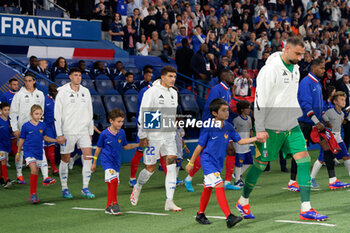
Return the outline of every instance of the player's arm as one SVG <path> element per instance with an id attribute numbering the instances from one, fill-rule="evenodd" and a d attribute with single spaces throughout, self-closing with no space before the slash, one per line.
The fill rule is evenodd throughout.
<path id="1" fill-rule="evenodd" d="M 57 143 L 57 139 L 52 138 L 45 135 L 44 138 L 43 136 L 44 141 L 48 142 L 52 142 Z"/>
<path id="2" fill-rule="evenodd" d="M 19 162 L 19 156 L 23 146 L 25 139 L 21 138 L 20 138 L 18 142 L 18 148 L 15 158 L 16 162 Z"/>
<path id="3" fill-rule="evenodd" d="M 184 140 L 185 139 L 182 139 L 182 143 L 184 150 L 185 148 L 185 153 L 187 154 L 191 153 L 190 152 Z"/>
<path id="4" fill-rule="evenodd" d="M 96 169 L 96 165 L 97 159 L 101 151 L 101 148 L 97 146 L 95 152 L 93 159 L 94 159 L 93 163 L 91 167 L 91 171 L 94 172 Z"/>
<path id="5" fill-rule="evenodd" d="M 128 144 L 122 147 L 126 150 L 129 150 L 139 147 L 139 143 L 136 143 L 132 144 Z"/>
<path id="6" fill-rule="evenodd" d="M 90 120 L 89 127 L 88 131 L 89 129 L 89 134 L 91 137 L 94 133 L 94 129 L 93 114 L 93 109 L 92 105 L 91 96 L 89 92 L 88 94 L 88 102 L 89 116 Z"/>
<path id="7" fill-rule="evenodd" d="M 246 144 L 250 144 L 256 141 L 257 141 L 257 137 L 253 137 L 249 138 L 243 138 L 237 142 L 238 144 L 242 145 Z"/>
<path id="8" fill-rule="evenodd" d="M 198 145 L 197 146 L 189 162 L 186 166 L 186 172 L 190 173 L 192 170 L 193 169 L 194 163 L 196 160 L 201 151 L 202 151 L 203 147 L 204 146 Z"/>
<path id="9" fill-rule="evenodd" d="M 62 124 L 63 104 L 64 106 L 62 92 L 59 91 L 56 97 L 55 101 L 54 112 L 55 126 L 57 137 L 57 141 L 59 144 L 63 144 L 65 143 L 65 139 L 63 135 Z"/>

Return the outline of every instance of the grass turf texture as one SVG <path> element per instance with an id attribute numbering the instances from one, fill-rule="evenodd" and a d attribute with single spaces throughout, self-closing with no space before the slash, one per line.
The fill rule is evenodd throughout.
<path id="1" fill-rule="evenodd" d="M 263 173 L 257 184 L 260 188 L 256 188 L 251 195 L 250 202 L 255 219 L 251 220 L 244 220 L 232 229 L 227 229 L 225 220 L 209 218 L 211 225 L 199 225 L 194 218 L 198 210 L 202 186 L 195 185 L 203 182 L 203 174 L 200 170 L 193 179 L 194 193 L 187 192 L 184 186 L 179 186 L 175 193 L 175 203 L 183 208 L 182 212 L 175 213 L 164 211 L 165 196 L 164 181 L 164 172 L 156 171 L 149 181 L 143 188 L 137 207 L 131 206 L 129 199 L 132 190 L 128 184 L 130 168 L 128 164 L 122 165 L 120 174 L 121 183 L 118 189 L 118 201 L 123 214 L 119 216 L 106 215 L 103 211 L 95 211 L 73 210 L 73 207 L 105 209 L 107 194 L 107 186 L 104 182 L 104 172 L 100 166 L 93 175 L 90 184 L 90 190 L 97 196 L 92 201 L 79 197 L 82 184 L 81 167 L 76 165 L 73 170 L 69 172 L 69 188 L 74 197 L 71 201 L 61 197 L 61 188 L 58 176 L 56 185 L 43 188 L 41 174 L 39 173 L 38 195 L 40 199 L 40 204 L 33 205 L 28 202 L 30 184 L 22 185 L 17 184 L 6 190 L 1 187 L 0 194 L 0 206 L 1 232 L 120 232 L 191 232 L 225 232 L 234 231 L 242 233 L 249 232 L 349 232 L 350 223 L 348 219 L 350 208 L 348 200 L 350 189 L 345 189 L 332 191 L 328 189 L 328 176 L 325 166 L 320 170 L 317 180 L 321 190 L 311 192 L 311 202 L 313 207 L 321 213 L 329 215 L 329 220 L 323 223 L 333 224 L 337 227 L 331 227 L 316 225 L 306 225 L 286 223 L 277 223 L 276 220 L 286 220 L 299 221 L 300 197 L 298 193 L 290 192 L 281 188 L 286 188 L 289 180 L 289 174 L 280 172 L 278 161 L 271 163 L 271 171 Z M 224 216 L 216 200 L 215 191 L 213 191 L 210 202 L 206 211 L 206 216 Z M 232 213 L 238 215 L 235 205 L 242 191 L 225 191 Z M 337 178 L 344 182 L 350 182 L 350 178 L 347 174 L 343 165 L 336 167 Z M 150 212 L 170 214 L 167 216 L 158 216 L 124 213 L 128 211 Z M 29 167 L 23 170 L 25 180 L 29 183 Z M 15 170 L 13 165 L 9 170 L 10 179 L 15 177 Z M 311 151 L 313 162 L 318 155 L 318 151 Z M 180 171 L 180 178 L 185 178 L 185 171 Z M 42 203 L 56 203 L 52 206 L 45 205 Z M 288 167 L 290 167 L 290 160 L 288 160 Z M 224 170 L 221 176 L 224 177 Z"/>

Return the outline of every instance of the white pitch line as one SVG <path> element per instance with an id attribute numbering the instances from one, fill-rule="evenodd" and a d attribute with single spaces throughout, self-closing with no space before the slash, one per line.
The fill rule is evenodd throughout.
<path id="1" fill-rule="evenodd" d="M 43 205 L 53 206 L 57 204 L 54 203 L 43 203 Z"/>
<path id="2" fill-rule="evenodd" d="M 275 222 L 284 223 L 291 223 L 298 224 L 313 225 L 318 225 L 330 227 L 336 227 L 336 225 L 334 224 L 321 223 L 315 222 L 302 222 L 298 221 L 282 220 L 275 220 Z"/>
<path id="3" fill-rule="evenodd" d="M 135 214 L 150 215 L 162 216 L 166 216 L 170 214 L 159 213 L 145 212 L 131 211 L 127 211 L 123 213 Z M 71 209 L 77 210 L 94 211 L 105 211 L 105 209 L 89 208 L 74 207 Z"/>
<path id="4" fill-rule="evenodd" d="M 311 187 L 311 191 L 320 191 L 322 189 L 312 188 Z M 287 190 L 289 189 L 284 187 L 281 189 Z M 349 189 L 349 191 L 350 191 L 350 190 Z"/>
<path id="5" fill-rule="evenodd" d="M 225 217 L 219 216 L 205 216 L 208 218 L 222 219 L 227 219 Z"/>

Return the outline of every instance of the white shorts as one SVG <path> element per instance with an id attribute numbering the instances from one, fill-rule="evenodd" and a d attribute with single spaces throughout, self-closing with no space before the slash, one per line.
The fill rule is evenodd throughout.
<path id="1" fill-rule="evenodd" d="M 149 140 L 148 146 L 144 149 L 143 157 L 145 166 L 146 165 L 152 165 L 156 164 L 158 159 L 160 159 L 160 154 L 163 158 L 163 156 L 171 155 L 175 156 L 177 155 L 177 151 L 175 137 L 174 139 L 158 140 Z"/>
<path id="2" fill-rule="evenodd" d="M 2 161 L 6 159 L 7 159 L 8 153 L 9 152 L 1 151 L 0 152 L 0 161 Z"/>
<path id="3" fill-rule="evenodd" d="M 106 183 L 111 181 L 112 180 L 116 178 L 118 179 L 118 183 L 119 181 L 119 172 L 117 172 L 113 169 L 106 169 L 105 172 L 105 181 Z"/>
<path id="4" fill-rule="evenodd" d="M 37 167 L 40 168 L 41 168 L 41 167 L 43 164 L 43 160 L 37 160 L 36 158 L 32 157 L 28 157 L 24 160 L 26 161 L 26 166 L 29 166 L 29 164 L 35 162 Z"/>
<path id="5" fill-rule="evenodd" d="M 66 140 L 65 144 L 61 145 L 60 146 L 60 153 L 63 154 L 69 154 L 73 152 L 77 143 L 77 145 L 78 148 L 91 148 L 91 140 L 89 135 L 68 135 L 64 137 L 66 138 Z"/>
<path id="6" fill-rule="evenodd" d="M 214 172 L 216 173 L 211 173 L 207 175 L 204 175 L 204 183 L 205 187 L 210 187 L 214 188 L 219 184 L 223 182 L 222 178 L 221 177 L 219 172 Z"/>

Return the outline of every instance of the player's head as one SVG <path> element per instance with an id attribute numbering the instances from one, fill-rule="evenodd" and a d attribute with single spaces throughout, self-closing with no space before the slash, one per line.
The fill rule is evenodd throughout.
<path id="1" fill-rule="evenodd" d="M 302 57 L 305 52 L 305 46 L 303 41 L 300 37 L 292 36 L 294 37 L 289 37 L 287 40 L 287 44 L 284 51 L 285 57 L 287 60 L 286 62 L 290 64 L 297 64 L 300 60 L 301 62 Z"/>
<path id="2" fill-rule="evenodd" d="M 36 85 L 35 75 L 33 73 L 29 72 L 28 71 L 25 75 L 24 79 L 24 83 L 25 87 L 27 90 L 31 90 L 35 89 Z"/>
<path id="3" fill-rule="evenodd" d="M 149 82 L 151 81 L 153 73 L 152 72 L 150 69 L 148 69 L 144 71 L 144 81 Z"/>
<path id="4" fill-rule="evenodd" d="M 333 95 L 332 99 L 332 103 L 336 106 L 341 107 L 339 108 L 344 108 L 346 105 L 346 93 L 342 91 L 338 91 Z"/>
<path id="5" fill-rule="evenodd" d="M 223 81 L 230 86 L 232 86 L 234 82 L 234 78 L 232 70 L 228 69 L 223 69 L 220 73 L 220 80 Z"/>
<path id="6" fill-rule="evenodd" d="M 161 70 L 161 85 L 162 85 L 167 88 L 173 87 L 175 85 L 176 77 L 177 70 L 174 67 L 170 66 L 164 66 Z"/>
<path id="7" fill-rule="evenodd" d="M 323 59 L 318 58 L 313 60 L 312 60 L 310 64 L 310 72 L 316 76 L 318 78 L 322 78 L 324 76 L 325 70 L 325 63 Z"/>
<path id="8" fill-rule="evenodd" d="M 40 105 L 34 104 L 31 108 L 30 112 L 32 119 L 36 122 L 38 122 L 42 117 L 42 107 Z"/>
<path id="9" fill-rule="evenodd" d="M 215 119 L 218 120 L 227 120 L 229 116 L 229 107 L 227 102 L 221 98 L 217 98 L 210 102 L 209 107 L 210 112 Z"/>
<path id="10" fill-rule="evenodd" d="M 54 83 L 51 83 L 48 88 L 48 91 L 51 96 L 55 99 L 56 96 L 58 92 L 57 90 L 58 86 Z"/>
<path id="11" fill-rule="evenodd" d="M 333 96 L 336 92 L 336 88 L 333 86 L 327 86 L 326 90 L 325 97 L 326 100 L 333 97 Z"/>
<path id="12" fill-rule="evenodd" d="M 10 113 L 10 104 L 6 102 L 2 102 L 0 105 L 0 109 L 1 115 L 5 116 L 3 117 L 8 117 Z"/>
<path id="13" fill-rule="evenodd" d="M 240 114 L 240 115 L 244 113 L 245 115 L 249 115 L 251 109 L 251 105 L 249 101 L 245 100 L 241 100 L 237 102 L 237 106 L 236 104 L 238 114 Z"/>
<path id="14" fill-rule="evenodd" d="M 70 69 L 69 73 L 69 77 L 71 81 L 72 84 L 75 85 L 80 85 L 82 77 L 81 79 L 81 70 L 79 68 L 75 67 L 74 67 Z"/>
<path id="15" fill-rule="evenodd" d="M 120 109 L 116 108 L 114 109 L 112 109 L 108 114 L 108 118 L 111 125 L 115 130 L 117 130 L 121 129 L 122 126 L 125 118 L 126 116 L 124 112 Z"/>
<path id="16" fill-rule="evenodd" d="M 15 78 L 11 78 L 9 81 L 9 88 L 13 91 L 15 92 L 18 91 L 19 87 L 19 83 L 17 79 Z"/>
<path id="17" fill-rule="evenodd" d="M 126 81 L 128 83 L 132 83 L 133 81 L 133 77 L 134 77 L 133 73 L 129 72 L 128 71 L 125 75 Z"/>
<path id="18" fill-rule="evenodd" d="M 39 62 L 37 57 L 35 56 L 31 56 L 29 60 L 31 66 L 38 66 Z"/>

